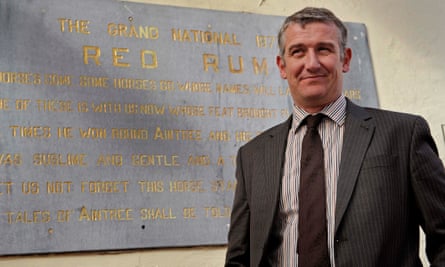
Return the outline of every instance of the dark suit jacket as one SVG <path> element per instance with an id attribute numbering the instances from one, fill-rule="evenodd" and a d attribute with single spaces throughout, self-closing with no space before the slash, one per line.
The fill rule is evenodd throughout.
<path id="1" fill-rule="evenodd" d="M 419 255 L 419 224 L 425 232 L 427 244 L 426 251 L 432 266 L 445 266 L 445 171 L 425 120 L 418 116 L 359 107 L 348 100 L 341 162 L 338 184 L 335 225 L 335 262 L 337 267 L 349 266 L 360 267 L 380 267 L 384 266 L 397 267 L 421 266 Z M 284 158 L 288 132 L 291 124 L 291 119 L 268 130 L 240 148 L 237 158 L 237 186 L 233 206 L 226 259 L 226 266 L 270 266 L 264 261 L 271 252 L 273 225 L 279 201 Z"/>

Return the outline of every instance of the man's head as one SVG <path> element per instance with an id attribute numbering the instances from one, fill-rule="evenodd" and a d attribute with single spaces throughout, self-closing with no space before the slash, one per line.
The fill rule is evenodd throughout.
<path id="1" fill-rule="evenodd" d="M 346 47 L 347 32 L 343 23 L 328 10 L 315 8 L 306 8 L 287 18 L 284 22 L 279 34 L 279 38 L 280 54 L 277 58 L 277 64 L 282 78 L 287 79 L 294 104 L 304 109 L 310 113 L 314 113 L 318 112 L 325 106 L 333 102 L 341 95 L 343 87 L 343 73 L 349 71 L 349 67 L 352 54 L 351 49 Z"/>

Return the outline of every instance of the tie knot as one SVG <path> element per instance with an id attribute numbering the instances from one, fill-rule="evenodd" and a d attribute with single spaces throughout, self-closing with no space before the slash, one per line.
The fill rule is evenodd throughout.
<path id="1" fill-rule="evenodd" d="M 305 122 L 306 122 L 308 128 L 317 128 L 317 127 L 323 118 L 324 116 L 325 115 L 320 113 L 315 115 L 310 115 L 305 118 Z"/>

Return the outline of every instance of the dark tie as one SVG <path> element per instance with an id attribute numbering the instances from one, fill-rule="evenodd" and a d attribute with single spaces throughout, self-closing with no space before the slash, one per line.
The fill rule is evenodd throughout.
<path id="1" fill-rule="evenodd" d="M 303 139 L 302 148 L 300 172 L 299 204 L 298 239 L 298 267 L 330 266 L 329 254 L 328 250 L 327 241 L 326 210 L 326 200 L 325 181 L 323 151 L 321 139 L 318 133 L 317 127 L 324 116 L 323 114 L 318 114 L 313 116 L 309 116 L 305 119 L 307 126 L 307 131 Z"/>

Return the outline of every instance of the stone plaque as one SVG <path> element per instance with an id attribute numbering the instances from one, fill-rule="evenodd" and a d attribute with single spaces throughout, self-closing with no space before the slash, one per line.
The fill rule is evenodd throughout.
<path id="1" fill-rule="evenodd" d="M 290 114 L 291 101 L 286 82 L 280 79 L 274 59 L 278 51 L 276 35 L 284 17 L 99 0 L 89 1 L 47 0 L 14 1 L 0 0 L 0 233 L 3 241 L 0 245 L 1 255 L 60 252 L 226 244 L 230 212 L 236 182 L 234 177 L 236 153 L 239 147 L 265 129 L 287 118 Z M 345 92 L 354 102 L 369 106 L 378 106 L 365 25 L 349 22 L 350 44 L 354 51 L 352 70 L 346 77 Z"/>

